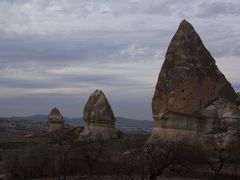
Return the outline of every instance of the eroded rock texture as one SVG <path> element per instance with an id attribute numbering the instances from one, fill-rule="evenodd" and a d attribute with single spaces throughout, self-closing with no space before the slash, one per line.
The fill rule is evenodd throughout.
<path id="1" fill-rule="evenodd" d="M 94 123 L 105 123 L 114 124 L 116 120 L 115 118 L 112 110 L 110 104 L 109 104 L 107 99 L 102 91 L 103 90 L 95 90 L 95 91 L 89 98 L 84 108 L 84 120 L 89 123 L 91 122 Z"/>
<path id="2" fill-rule="evenodd" d="M 184 20 L 183 19 L 177 31 L 172 39 L 167 51 L 163 65 L 157 83 L 155 93 L 152 100 L 152 105 L 153 115 L 158 115 L 162 113 L 173 112 L 190 115 L 199 115 L 206 105 L 212 102 L 216 98 L 220 97 L 234 102 L 236 94 L 230 84 L 216 66 L 215 61 L 203 44 L 199 36 L 191 24 Z"/>
<path id="3" fill-rule="evenodd" d="M 152 137 L 158 137 L 166 139 L 184 137 L 200 137 L 207 133 L 211 132 L 215 127 L 219 128 L 227 118 L 227 122 L 234 121 L 239 121 L 239 112 L 236 104 L 237 100 L 237 95 L 231 85 L 217 67 L 213 58 L 202 42 L 199 36 L 190 23 L 185 20 L 183 20 L 171 41 L 166 54 L 164 62 L 159 75 L 154 95 L 152 101 L 152 109 L 154 121 L 154 126 L 152 134 Z"/>
<path id="4" fill-rule="evenodd" d="M 49 126 L 48 130 L 49 134 L 51 132 L 55 132 L 53 131 L 59 130 L 64 128 L 64 119 L 62 115 L 59 110 L 56 107 L 52 109 L 48 116 L 48 120 Z"/>
<path id="5" fill-rule="evenodd" d="M 237 103 L 240 108 L 240 92 L 238 92 L 237 95 Z"/>
<path id="6" fill-rule="evenodd" d="M 92 140 L 103 139 L 107 139 L 116 137 L 115 120 L 116 122 L 116 120 L 110 105 L 106 97 L 102 91 L 103 90 L 95 90 L 94 92 L 89 98 L 84 108 L 84 113 L 83 111 L 84 116 L 85 124 L 83 132 L 80 135 L 80 139 L 88 138 Z"/>

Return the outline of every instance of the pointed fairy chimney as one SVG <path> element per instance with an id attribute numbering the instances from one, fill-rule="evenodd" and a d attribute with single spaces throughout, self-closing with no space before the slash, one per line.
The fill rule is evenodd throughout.
<path id="1" fill-rule="evenodd" d="M 223 98 L 229 101 L 234 101 L 236 97 L 236 94 L 230 83 L 227 81 L 225 77 L 216 66 L 215 61 L 203 44 L 199 36 L 190 23 L 185 20 L 183 20 L 171 41 L 166 54 L 164 63 L 160 72 L 152 102 L 152 107 L 153 115 L 157 116 L 169 112 L 191 115 L 199 115 L 206 105 L 207 105 L 216 98 Z"/>
<path id="2" fill-rule="evenodd" d="M 83 111 L 84 116 L 85 124 L 83 132 L 80 135 L 80 139 L 87 137 L 91 139 L 91 140 L 95 140 L 99 138 L 102 139 L 108 139 L 116 137 L 115 120 L 116 122 L 116 120 L 110 105 L 106 97 L 102 91 L 97 89 L 98 90 L 95 90 L 93 94 L 91 94 L 84 108 L 84 113 Z"/>
<path id="3" fill-rule="evenodd" d="M 59 110 L 55 107 L 56 108 L 53 108 L 48 116 L 48 120 L 49 126 L 48 130 L 49 134 L 51 132 L 55 132 L 53 131 L 59 130 L 64 128 L 64 119 L 62 115 Z"/>
<path id="4" fill-rule="evenodd" d="M 228 102 L 234 102 L 236 99 L 236 94 L 231 85 L 217 67 L 214 59 L 204 45 L 199 36 L 190 23 L 183 19 L 177 31 L 174 35 L 171 41 L 165 56 L 165 60 L 162 66 L 158 79 L 154 95 L 152 99 L 152 110 L 154 122 L 154 128 L 151 136 L 170 137 L 178 136 L 181 134 L 188 136 L 192 133 L 194 134 L 203 130 L 206 126 L 206 122 L 201 118 L 203 109 L 216 99 L 223 99 Z"/>

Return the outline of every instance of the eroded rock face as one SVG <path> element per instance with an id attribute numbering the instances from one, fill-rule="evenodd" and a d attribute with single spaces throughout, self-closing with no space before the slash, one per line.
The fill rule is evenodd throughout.
<path id="1" fill-rule="evenodd" d="M 183 20 L 171 41 L 166 54 L 164 62 L 159 75 L 154 95 L 152 101 L 152 109 L 154 121 L 154 126 L 151 138 L 158 137 L 165 139 L 182 139 L 182 137 L 192 138 L 195 137 L 199 138 L 213 129 L 221 126 L 223 120 L 228 119 L 228 122 L 233 121 L 240 121 L 239 118 L 238 113 L 232 111 L 233 109 L 237 110 L 236 101 L 237 95 L 231 85 L 217 67 L 213 58 L 202 42 L 199 36 L 191 24 L 184 20 Z M 224 117 L 228 115 L 230 117 Z"/>
<path id="2" fill-rule="evenodd" d="M 237 95 L 237 104 L 240 108 L 240 92 L 238 92 Z"/>
<path id="3" fill-rule="evenodd" d="M 80 139 L 88 138 L 92 140 L 101 139 L 107 139 L 116 137 L 115 120 L 116 122 L 116 120 L 110 105 L 106 97 L 102 91 L 103 90 L 95 90 L 93 94 L 91 94 L 84 108 L 84 113 L 83 111 L 84 116 L 85 124 L 83 132 L 80 135 Z"/>
<path id="4" fill-rule="evenodd" d="M 223 99 L 217 99 L 207 106 L 203 112 L 204 117 L 210 122 L 207 123 L 211 126 L 206 131 L 208 135 L 212 136 L 225 135 L 228 142 L 234 141 L 239 139 L 240 137 L 240 111 L 238 108 L 236 103 L 230 102 Z M 217 113 L 216 114 L 215 116 L 209 116 L 209 114 L 204 112 L 210 111 L 208 110 L 213 110 Z"/>
<path id="5" fill-rule="evenodd" d="M 53 131 L 59 130 L 64 128 L 64 119 L 62 115 L 59 110 L 56 107 L 52 109 L 48 116 L 48 120 L 49 126 L 48 130 L 49 134 L 51 132 L 55 132 Z"/>
<path id="6" fill-rule="evenodd" d="M 95 90 L 93 94 L 91 94 L 84 108 L 84 120 L 89 123 L 102 123 L 100 122 L 114 124 L 116 120 L 112 111 L 110 104 L 109 104 L 107 99 L 102 91 L 97 89 L 98 90 Z"/>
<path id="7" fill-rule="evenodd" d="M 192 25 L 185 20 L 183 20 L 180 25 L 177 31 L 172 39 L 167 51 L 165 58 L 158 80 L 152 102 L 152 107 L 153 115 L 157 115 L 164 114 L 168 112 L 172 112 L 190 115 L 200 115 L 203 109 L 216 98 L 221 98 L 226 99 L 229 101 L 234 101 L 236 97 L 236 94 L 230 83 L 226 80 L 225 76 L 220 72 L 215 63 L 215 61 L 209 52 L 205 47 L 196 31 L 194 29 Z"/>

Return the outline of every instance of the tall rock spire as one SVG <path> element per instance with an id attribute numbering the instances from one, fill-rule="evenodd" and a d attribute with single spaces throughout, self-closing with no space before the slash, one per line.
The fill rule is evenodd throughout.
<path id="1" fill-rule="evenodd" d="M 220 72 L 215 63 L 214 59 L 203 44 L 199 36 L 190 23 L 185 20 L 183 20 L 180 24 L 178 29 L 172 39 L 168 48 L 162 68 L 160 72 L 152 102 L 152 109 L 154 117 L 166 113 L 171 112 L 189 115 L 200 115 L 203 109 L 216 98 L 222 98 L 228 101 L 234 101 L 236 97 L 236 94 L 230 83 L 226 80 L 225 76 Z"/>

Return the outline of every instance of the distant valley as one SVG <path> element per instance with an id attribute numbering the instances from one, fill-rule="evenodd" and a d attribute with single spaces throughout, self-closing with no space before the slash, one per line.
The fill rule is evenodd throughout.
<path id="1" fill-rule="evenodd" d="M 46 115 L 32 115 L 34 116 L 20 117 L 0 117 L 0 135 L 8 135 L 6 136 L 17 134 L 22 134 L 22 135 L 30 133 L 42 133 L 47 131 L 48 125 L 48 116 Z M 150 133 L 151 130 L 153 126 L 153 122 L 148 120 L 140 120 L 132 119 L 121 117 L 116 117 L 116 128 L 124 132 L 137 133 L 141 132 L 142 133 Z M 82 117 L 80 118 L 69 118 L 65 117 L 65 124 L 70 127 L 73 126 L 82 126 L 84 125 L 84 121 Z"/>

